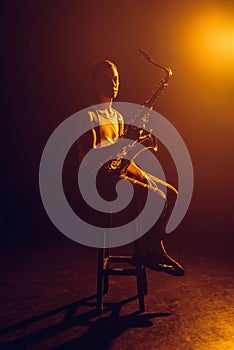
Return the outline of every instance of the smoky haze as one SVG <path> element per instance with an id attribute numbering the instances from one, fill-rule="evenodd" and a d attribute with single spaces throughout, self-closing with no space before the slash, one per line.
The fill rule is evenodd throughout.
<path id="1" fill-rule="evenodd" d="M 47 139 L 58 125 L 69 116 L 90 103 L 90 69 L 94 61 L 104 58 L 110 59 L 118 65 L 120 74 L 120 91 L 117 101 L 142 104 L 165 74 L 151 65 L 137 52 L 139 48 L 145 49 L 158 62 L 172 68 L 173 75 L 169 82 L 169 86 L 159 100 L 156 109 L 174 125 L 182 137 L 190 153 L 194 169 L 195 182 L 193 198 L 188 213 L 176 231 L 182 230 L 187 234 L 217 235 L 231 234 L 232 222 L 231 222 L 233 189 L 230 184 L 232 180 L 233 156 L 233 110 L 231 98 L 234 82 L 234 72 L 230 65 L 230 56 L 224 47 L 210 50 L 202 41 L 202 24 L 199 19 L 207 15 L 208 10 L 212 10 L 207 35 L 213 35 L 213 26 L 228 22 L 230 15 L 230 3 L 209 2 L 197 1 L 166 2 L 152 1 L 145 3 L 126 1 L 113 4 L 109 1 L 80 3 L 76 1 L 27 2 L 21 3 L 8 2 L 2 5 L 2 20 L 4 43 L 3 59 L 4 99 L 3 139 L 4 144 L 3 161 L 5 172 L 3 194 L 3 241 L 7 243 L 16 241 L 25 244 L 30 241 L 41 239 L 41 229 L 52 228 L 41 203 L 38 186 L 38 174 L 40 158 Z M 211 64 L 215 49 L 218 54 L 215 65 Z"/>

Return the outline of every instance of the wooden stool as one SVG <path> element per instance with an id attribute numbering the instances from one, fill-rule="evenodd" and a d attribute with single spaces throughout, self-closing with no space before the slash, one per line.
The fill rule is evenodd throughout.
<path id="1" fill-rule="evenodd" d="M 130 265 L 132 260 L 132 255 L 126 255 L 123 256 L 119 255 L 110 255 L 110 248 L 98 248 L 98 260 L 97 283 L 97 301 L 96 306 L 99 313 L 103 313 L 103 304 L 104 294 L 108 294 L 109 276 L 110 275 L 136 276 L 137 288 L 139 303 L 139 310 L 144 313 L 145 310 L 144 296 L 147 294 L 147 284 L 145 266 L 143 265 Z M 121 267 L 125 263 L 129 265 L 125 267 Z M 122 263 L 118 266 L 112 263 Z"/>

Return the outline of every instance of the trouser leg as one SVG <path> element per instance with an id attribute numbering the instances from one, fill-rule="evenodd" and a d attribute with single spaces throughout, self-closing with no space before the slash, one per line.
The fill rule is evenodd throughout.
<path id="1" fill-rule="evenodd" d="M 162 271 L 176 276 L 180 276 L 184 274 L 184 270 L 182 266 L 170 256 L 165 249 L 164 242 L 166 238 L 165 229 L 168 221 L 172 212 L 176 199 L 176 195 L 173 193 L 168 193 L 166 202 L 163 210 L 159 218 L 150 230 L 137 240 L 136 244 L 134 245 L 133 260 L 136 264 L 143 264 L 154 270 L 158 271 Z"/>

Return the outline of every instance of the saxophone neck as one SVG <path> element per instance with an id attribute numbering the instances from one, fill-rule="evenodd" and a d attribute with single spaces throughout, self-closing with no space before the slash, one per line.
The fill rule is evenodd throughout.
<path id="1" fill-rule="evenodd" d="M 150 109 L 151 110 L 153 109 L 156 103 L 157 98 L 163 93 L 165 89 L 168 85 L 168 81 L 169 79 L 173 74 L 171 69 L 161 64 L 155 63 L 153 60 L 145 50 L 139 49 L 140 52 L 143 56 L 146 59 L 153 65 L 158 68 L 163 69 L 166 74 L 165 76 L 157 86 L 153 91 L 152 89 L 152 93 L 150 97 L 150 98 L 145 101 L 144 105 Z"/>
<path id="2" fill-rule="evenodd" d="M 169 80 L 169 79 L 172 75 L 173 74 L 171 69 L 170 68 L 158 63 L 154 62 L 152 58 L 150 56 L 145 50 L 141 49 L 139 49 L 139 51 L 143 56 L 145 58 L 153 65 L 159 68 L 164 70 L 166 73 L 166 77 L 163 79 L 168 80 Z"/>

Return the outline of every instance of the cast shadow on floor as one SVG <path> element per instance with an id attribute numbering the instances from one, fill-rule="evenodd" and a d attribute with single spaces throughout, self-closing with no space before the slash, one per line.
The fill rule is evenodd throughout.
<path id="1" fill-rule="evenodd" d="M 66 330 L 72 328 L 79 326 L 88 326 L 88 330 L 78 337 L 69 341 L 64 340 L 63 344 L 57 345 L 52 349 L 98 349 L 103 350 L 107 349 L 113 340 L 126 330 L 130 328 L 145 327 L 149 327 L 153 325 L 151 319 L 161 317 L 170 316 L 170 313 L 142 313 L 138 310 L 126 315 L 120 315 L 121 309 L 123 305 L 131 302 L 137 298 L 136 296 L 126 299 L 118 303 L 111 303 L 105 304 L 103 314 L 99 315 L 96 310 L 96 303 L 91 300 L 97 297 L 94 295 L 81 300 L 49 311 L 43 314 L 35 316 L 12 325 L 1 329 L 0 334 L 4 334 L 17 332 L 19 335 L 22 328 L 26 327 L 30 327 L 35 323 L 43 320 L 46 326 L 43 326 L 35 330 L 35 325 L 33 331 L 26 335 L 13 340 L 3 345 L 2 349 L 23 349 L 39 342 L 49 340 L 49 338 Z M 64 316 L 61 321 L 48 326 L 47 319 L 62 312 Z M 79 308 L 84 306 L 90 306 L 92 309 L 77 316 Z M 108 313 L 108 317 L 104 315 Z"/>

